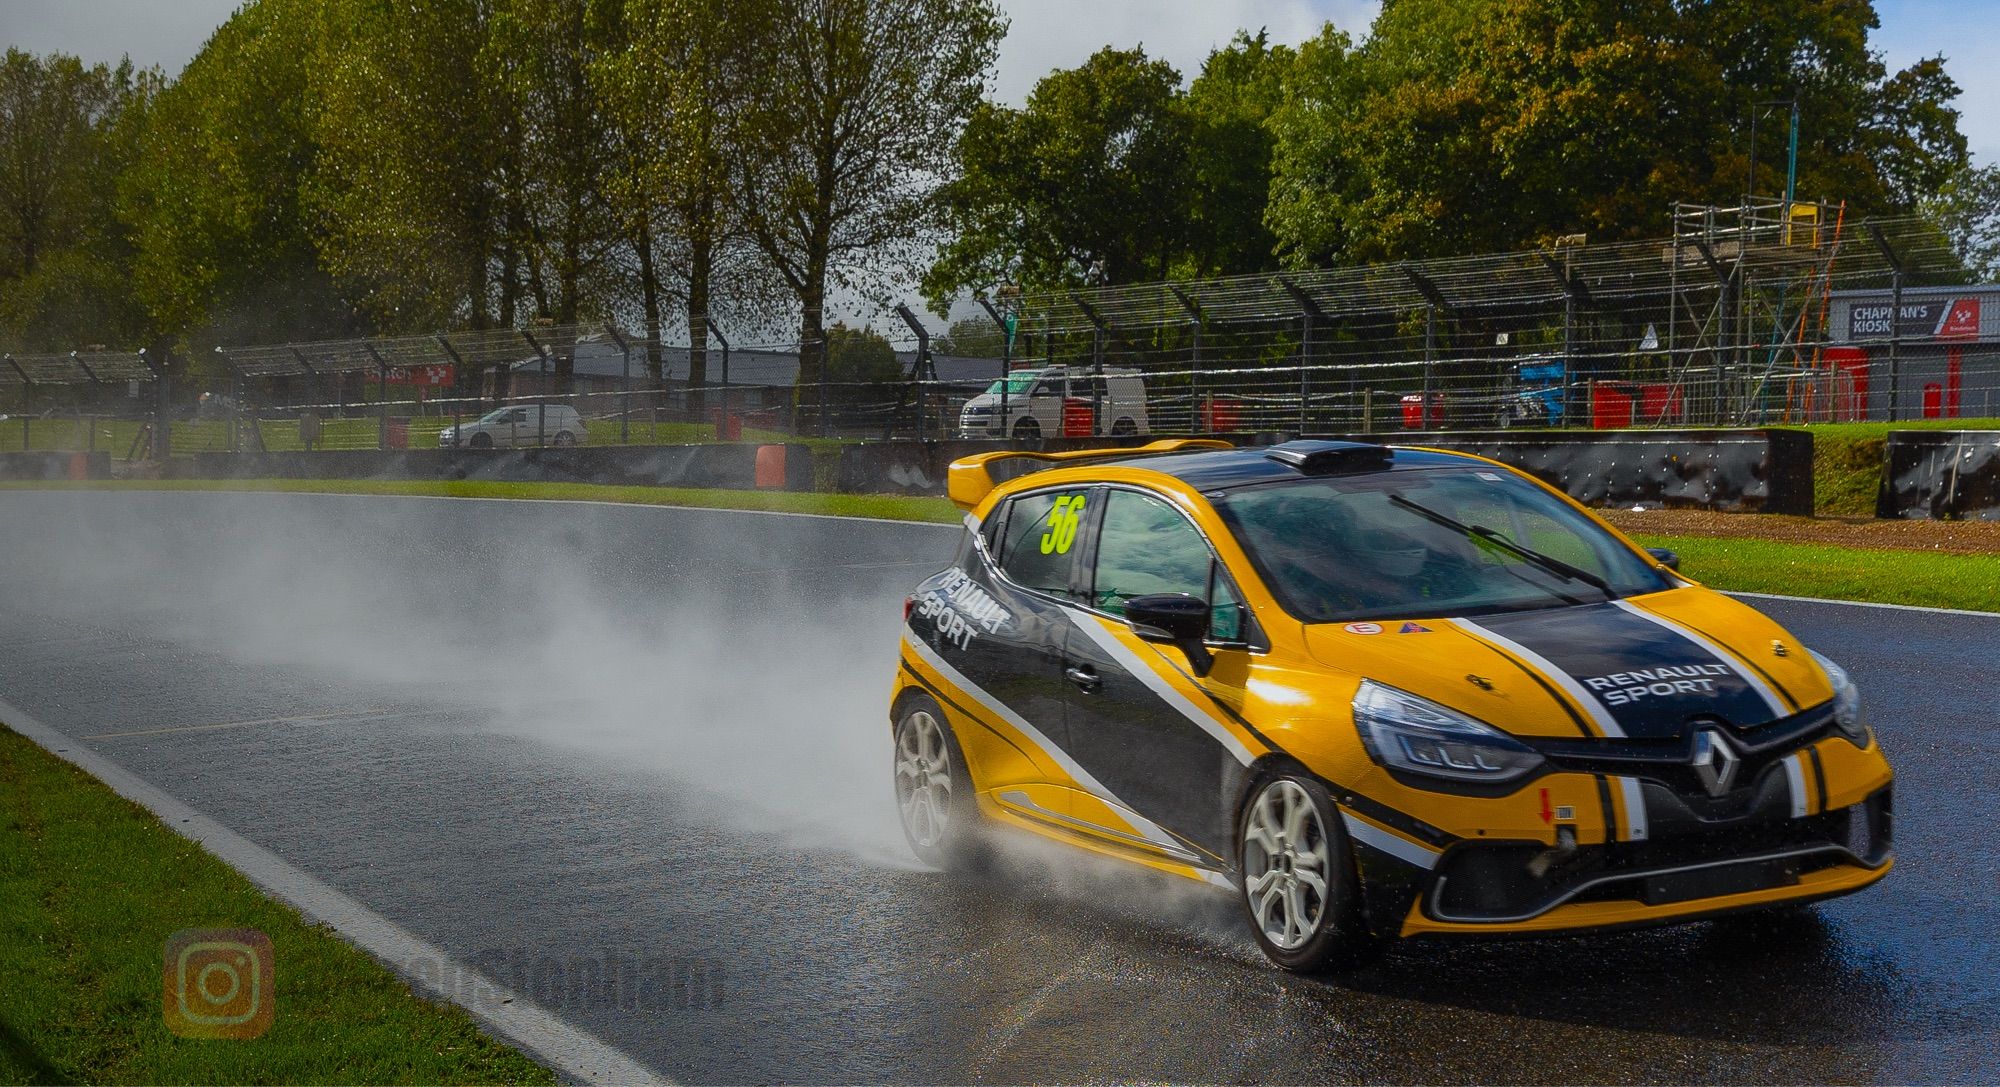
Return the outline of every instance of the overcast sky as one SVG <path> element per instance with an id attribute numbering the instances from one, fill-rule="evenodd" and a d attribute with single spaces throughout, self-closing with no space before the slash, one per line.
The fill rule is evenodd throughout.
<path id="1" fill-rule="evenodd" d="M 1210 49 L 1226 42 L 1237 28 L 1268 28 L 1274 41 L 1296 42 L 1313 34 L 1326 19 L 1360 37 L 1380 6 L 1376 0 L 1000 0 L 1012 23 L 1002 47 L 996 84 L 1001 99 L 1018 104 L 1035 81 L 1053 68 L 1074 66 L 1103 44 L 1144 45 L 1149 54 L 1168 59 L 1190 79 Z M 91 61 L 113 61 L 127 53 L 138 63 L 178 71 L 238 5 L 237 0 L 0 0 L 0 41 L 34 52 L 67 51 Z M 1883 26 L 1873 39 L 1893 69 L 1938 52 L 1947 56 L 1947 69 L 1965 91 L 1956 104 L 1963 114 L 1961 125 L 1981 163 L 2000 161 L 2000 42 L 1992 0 L 1876 0 Z"/>

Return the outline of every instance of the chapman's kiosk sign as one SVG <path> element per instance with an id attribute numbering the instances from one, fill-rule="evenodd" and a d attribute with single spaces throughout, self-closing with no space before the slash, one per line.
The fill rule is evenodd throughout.
<path id="1" fill-rule="evenodd" d="M 1832 294 L 1829 325 L 1834 345 L 1825 354 L 1826 361 L 1844 373 L 1839 418 L 1889 419 L 1892 387 L 1895 419 L 1991 417 L 2000 412 L 2000 284 L 1984 286 L 1904 289 L 1899 303 L 1887 290 L 1839 291 Z"/>

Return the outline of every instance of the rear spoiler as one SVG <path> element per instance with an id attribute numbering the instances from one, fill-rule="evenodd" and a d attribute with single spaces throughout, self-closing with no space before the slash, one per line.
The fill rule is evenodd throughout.
<path id="1" fill-rule="evenodd" d="M 972 511 L 998 484 L 1038 471 L 1093 461 L 1117 460 L 1140 456 L 1193 450 L 1233 448 L 1229 442 L 1209 439 L 1166 439 L 1137 447 L 1081 450 L 1055 453 L 1005 450 L 979 454 L 952 462 L 948 469 L 947 492 L 952 502 L 964 510 Z"/>

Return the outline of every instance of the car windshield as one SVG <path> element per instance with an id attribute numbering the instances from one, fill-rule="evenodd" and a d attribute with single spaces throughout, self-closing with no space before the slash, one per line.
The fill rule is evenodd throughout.
<path id="1" fill-rule="evenodd" d="M 478 420 L 479 423 L 495 423 L 504 421 L 508 414 L 516 409 L 509 407 L 503 407 L 490 412 Z"/>
<path id="2" fill-rule="evenodd" d="M 1241 489 L 1215 500 L 1215 506 L 1250 555 L 1254 566 L 1289 612 L 1307 622 L 1470 615 L 1578 604 L 1663 590 L 1673 584 L 1651 564 L 1583 514 L 1538 487 L 1507 473 L 1474 469 L 1439 469 L 1309 478 Z"/>
<path id="3" fill-rule="evenodd" d="M 1007 379 L 994 381 L 986 390 L 986 394 L 997 397 L 1001 395 L 1003 386 L 1009 396 L 1025 395 L 1040 372 L 1039 370 L 1019 370 L 1011 373 Z"/>

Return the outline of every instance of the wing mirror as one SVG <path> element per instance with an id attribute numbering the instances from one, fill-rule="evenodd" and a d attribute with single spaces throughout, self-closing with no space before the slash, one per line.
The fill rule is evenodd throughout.
<path id="1" fill-rule="evenodd" d="M 1186 593 L 1162 593 L 1135 596 L 1125 602 L 1125 616 L 1134 633 L 1144 641 L 1177 646 L 1185 654 L 1196 676 L 1206 676 L 1212 667 L 1213 659 L 1203 642 L 1209 627 L 1210 609 L 1205 601 Z"/>
<path id="2" fill-rule="evenodd" d="M 1671 570 L 1679 571 L 1680 561 L 1677 554 L 1671 549 L 1650 547 L 1645 550 L 1661 565 Z"/>

